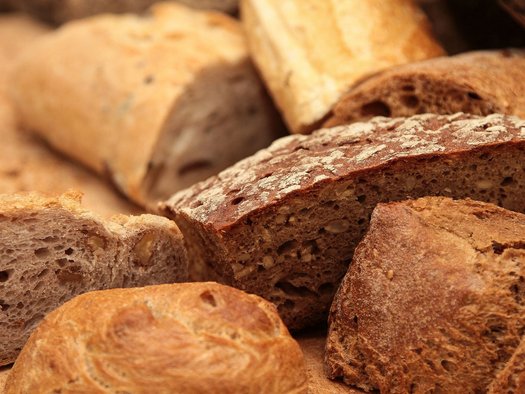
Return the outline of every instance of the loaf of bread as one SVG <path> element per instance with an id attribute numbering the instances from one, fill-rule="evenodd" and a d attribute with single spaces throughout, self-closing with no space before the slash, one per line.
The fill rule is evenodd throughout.
<path id="1" fill-rule="evenodd" d="M 80 207 L 78 194 L 70 193 L 57 198 L 45 197 L 37 194 L 15 195 L 0 195 L 0 327 L 0 366 L 13 362 L 31 332 L 45 314 L 74 296 L 91 290 L 175 282 L 187 280 L 187 258 L 180 232 L 174 223 L 165 218 L 148 215 L 133 217 L 117 216 L 109 220 L 104 220 Z"/>
<path id="2" fill-rule="evenodd" d="M 317 131 L 311 136 L 295 135 L 278 140 L 269 149 L 263 150 L 218 175 L 176 194 L 160 207 L 165 214 L 174 217 L 185 237 L 193 267 L 214 279 L 262 296 L 275 303 L 288 327 L 295 329 L 319 322 L 325 318 L 334 293 L 346 271 L 355 247 L 367 228 L 370 214 L 378 202 L 404 199 L 408 196 L 443 195 L 458 197 L 471 197 L 495 203 L 514 210 L 525 211 L 525 170 L 521 163 L 525 160 L 525 121 L 497 114 L 484 117 L 460 114 L 445 116 L 426 114 L 404 119 L 376 118 L 368 122 Z"/>
<path id="3" fill-rule="evenodd" d="M 443 51 L 440 46 L 430 35 L 425 14 L 415 6 L 412 0 L 324 0 L 242 0 L 241 13 L 252 56 L 275 101 L 283 114 L 291 132 L 308 132 L 316 129 L 345 91 L 359 79 L 387 67 L 442 55 Z"/>
<path id="4" fill-rule="evenodd" d="M 188 283 L 131 289 L 118 289 L 88 293 L 77 297 L 48 315 L 32 335 L 16 362 L 7 380 L 6 394 L 42 392 L 83 393 L 132 393 L 229 394 L 244 393 L 293 394 L 306 393 L 307 382 L 302 352 L 280 319 L 274 306 L 260 298 L 216 283 Z"/>
<path id="5" fill-rule="evenodd" d="M 154 6 L 149 17 L 107 15 L 70 23 L 31 46 L 30 52 L 19 62 L 12 79 L 12 93 L 23 124 L 38 133 L 57 149 L 87 165 L 99 173 L 109 176 L 124 193 L 140 204 L 158 200 L 211 175 L 266 146 L 275 138 L 277 128 L 274 110 L 250 62 L 240 23 L 227 16 L 213 12 L 196 11 L 175 3 L 162 3 Z"/>
<path id="6" fill-rule="evenodd" d="M 442 57 L 389 69 L 365 80 L 358 84 L 341 98 L 325 123 L 325 127 L 349 123 L 359 120 L 365 120 L 374 116 L 409 116 L 421 113 L 453 114 L 460 111 L 480 115 L 499 113 L 514 115 L 525 118 L 525 50 L 503 50 L 501 51 L 482 51 L 463 54 L 452 57 Z"/>
<path id="7" fill-rule="evenodd" d="M 83 18 L 101 13 L 139 13 L 145 11 L 148 7 L 157 2 L 157 0 L 4 0 L 13 9 L 28 12 L 46 21 L 53 23 L 63 23 L 75 19 Z M 214 9 L 226 12 L 234 12 L 237 8 L 238 0 L 177 0 L 178 2 L 183 3 L 196 8 L 205 8 Z"/>
<path id="8" fill-rule="evenodd" d="M 519 394 L 525 392 L 522 342 L 525 329 L 525 215 L 503 209 L 494 205 L 468 200 L 457 201 L 441 197 L 430 197 L 418 200 L 378 205 L 374 211 L 368 233 L 357 248 L 351 266 L 338 291 L 331 309 L 326 354 L 326 370 L 331 378 L 343 378 L 345 382 L 369 391 L 377 390 L 383 393 L 480 393 Z M 488 390 L 495 378 L 503 374 L 512 379 L 501 379 Z M 517 374 L 506 374 L 508 368 L 513 369 Z"/>

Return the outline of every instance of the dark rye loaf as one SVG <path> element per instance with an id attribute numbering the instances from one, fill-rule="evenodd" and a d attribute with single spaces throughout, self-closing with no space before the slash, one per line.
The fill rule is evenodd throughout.
<path id="1" fill-rule="evenodd" d="M 525 320 L 525 215 L 503 209 L 494 205 L 470 200 L 454 200 L 442 197 L 427 197 L 418 200 L 377 205 L 368 232 L 356 250 L 352 264 L 339 289 L 331 309 L 326 352 L 326 370 L 331 378 L 342 377 L 345 382 L 367 390 L 378 390 L 382 393 L 458 393 L 525 394 L 524 342 Z"/>
<path id="2" fill-rule="evenodd" d="M 525 122 L 517 118 L 500 115 L 483 117 L 461 114 L 442 116 L 425 114 L 405 119 L 376 118 L 368 122 L 318 131 L 308 136 L 299 135 L 282 138 L 266 149 L 211 178 L 175 195 L 159 208 L 175 219 L 184 235 L 194 268 L 205 276 L 262 296 L 276 304 L 282 317 L 291 328 L 296 329 L 316 323 L 325 318 L 334 293 L 346 271 L 355 247 L 367 228 L 371 212 L 378 202 L 428 195 L 467 196 L 495 203 L 517 211 L 525 211 Z"/>
<path id="3" fill-rule="evenodd" d="M 487 115 L 493 113 L 502 113 L 525 118 L 525 50 L 505 50 L 501 51 L 483 51 L 467 53 L 451 57 L 442 57 L 392 68 L 364 80 L 355 86 L 339 100 L 325 124 L 325 128 L 360 120 L 365 120 L 374 116 L 409 116 L 422 113 L 452 114 L 460 111 L 480 115 Z"/>

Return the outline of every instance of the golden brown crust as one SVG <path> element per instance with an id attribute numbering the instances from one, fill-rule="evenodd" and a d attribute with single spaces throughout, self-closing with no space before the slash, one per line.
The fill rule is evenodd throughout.
<path id="1" fill-rule="evenodd" d="M 409 116 L 421 113 L 451 114 L 461 112 L 483 115 L 501 113 L 525 118 L 525 50 L 501 50 L 472 52 L 450 57 L 442 57 L 421 62 L 404 65 L 386 70 L 360 82 L 341 98 L 324 124 L 327 127 L 351 123 L 358 120 L 365 120 L 374 116 Z"/>
<path id="2" fill-rule="evenodd" d="M 242 19 L 246 30 L 251 53 L 272 95 L 292 132 L 311 132 L 330 111 L 341 95 L 358 79 L 388 67 L 442 55 L 443 51 L 437 42 L 430 35 L 425 14 L 410 0 L 373 1 L 347 0 L 328 0 L 324 1 L 304 0 L 244 0 L 241 4 Z"/>
<path id="3" fill-rule="evenodd" d="M 90 167 L 100 174 L 110 176 L 117 186 L 136 202 L 144 205 L 158 180 L 154 173 L 166 171 L 165 178 L 171 180 L 166 195 L 206 177 L 265 146 L 274 138 L 274 114 L 250 61 L 240 25 L 232 18 L 216 12 L 197 11 L 175 3 L 155 4 L 149 16 L 119 15 L 103 15 L 69 23 L 32 46 L 31 53 L 21 60 L 13 75 L 12 94 L 23 124 L 43 136 L 51 145 Z"/>
<path id="4" fill-rule="evenodd" d="M 346 383 L 368 390 L 376 389 L 386 393 L 423 393 L 435 390 L 448 393 L 485 392 L 497 374 L 516 358 L 523 358 L 519 346 L 525 327 L 525 288 L 522 283 L 525 272 L 525 215 L 503 209 L 494 205 L 470 200 L 455 200 L 439 197 L 428 197 L 417 200 L 378 205 L 373 214 L 368 233 L 356 250 L 352 264 L 339 289 L 331 309 L 326 354 L 326 365 L 329 378 L 343 378 Z M 504 392 L 517 393 L 510 385 Z"/>
<path id="5" fill-rule="evenodd" d="M 279 318 L 275 308 L 268 302 L 235 289 L 213 283 L 189 283 L 122 290 L 120 289 L 88 293 L 75 298 L 47 316 L 31 337 L 14 366 L 7 382 L 7 393 L 61 390 L 65 393 L 80 392 L 96 392 L 171 393 L 306 393 L 306 377 L 301 350 Z"/>

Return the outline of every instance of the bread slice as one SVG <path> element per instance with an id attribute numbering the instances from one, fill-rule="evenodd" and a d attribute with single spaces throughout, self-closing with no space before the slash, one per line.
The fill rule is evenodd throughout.
<path id="1" fill-rule="evenodd" d="M 78 194 L 70 193 L 57 198 L 45 197 L 37 194 L 17 195 L 0 195 L 0 327 L 0 366 L 13 362 L 33 329 L 47 313 L 76 295 L 92 290 L 183 281 L 187 279 L 187 258 L 180 232 L 174 223 L 164 218 L 148 215 L 134 217 L 118 216 L 106 221 L 80 207 Z"/>
<path id="2" fill-rule="evenodd" d="M 346 383 L 365 389 L 389 393 L 485 393 L 494 379 L 511 365 L 517 371 L 523 370 L 523 365 L 515 365 L 523 356 L 519 346 L 525 332 L 525 215 L 509 211 L 493 205 L 470 200 L 456 201 L 449 198 L 434 197 L 411 201 L 378 205 L 374 211 L 368 233 L 356 250 L 351 266 L 338 291 L 331 309 L 326 354 L 326 369 L 330 378 L 343 378 Z M 515 394 L 523 393 L 523 389 L 506 383 L 494 392 Z"/>
<path id="3" fill-rule="evenodd" d="M 451 57 L 443 57 L 392 68 L 362 81 L 342 97 L 325 123 L 326 128 L 355 121 L 368 119 L 374 116 L 409 116 L 421 113 L 451 114 L 461 112 L 483 115 L 494 113 L 502 113 L 525 118 L 525 50 L 504 50 L 472 52 Z"/>
<path id="4" fill-rule="evenodd" d="M 53 23 L 63 23 L 75 19 L 79 19 L 102 13 L 139 13 L 144 11 L 158 1 L 155 0 L 3 0 L 15 10 L 28 12 L 46 21 Z M 213 9 L 233 13 L 237 8 L 238 0 L 176 0 L 179 2 L 197 8 Z"/>
<path id="5" fill-rule="evenodd" d="M 425 14 L 410 0 L 323 0 L 242 0 L 241 13 L 253 59 L 286 121 L 291 132 L 302 133 L 314 131 L 331 110 L 342 94 L 360 78 L 392 66 L 440 56 L 444 53 L 440 46 L 431 36 Z"/>
<path id="6" fill-rule="evenodd" d="M 321 130 L 310 136 L 289 136 L 275 142 L 269 149 L 261 151 L 218 175 L 175 195 L 160 207 L 165 214 L 175 218 L 185 237 L 193 268 L 214 279 L 262 296 L 278 305 L 279 312 L 288 326 L 295 329 L 316 323 L 324 319 L 334 293 L 346 271 L 355 247 L 367 228 L 371 212 L 377 203 L 427 195 L 444 195 L 456 197 L 471 197 L 492 202 L 517 211 L 525 211 L 525 170 L 521 164 L 525 157 L 525 122 L 516 118 L 499 115 L 484 117 L 460 114 L 444 116 L 426 114 L 404 119 L 376 118 L 369 122 Z"/>
<path id="7" fill-rule="evenodd" d="M 30 51 L 19 63 L 13 75 L 12 91 L 23 125 L 39 134 L 58 150 L 78 160 L 103 175 L 109 176 L 125 194 L 139 204 L 154 202 L 209 176 L 268 145 L 277 136 L 278 122 L 275 112 L 251 63 L 240 24 L 235 20 L 219 13 L 199 11 L 174 3 L 164 3 L 153 6 L 150 17 L 105 15 L 70 23 L 31 46 Z"/>
<path id="8" fill-rule="evenodd" d="M 298 394 L 307 392 L 307 381 L 302 352 L 280 319 L 274 306 L 261 298 L 215 283 L 187 283 L 130 289 L 120 289 L 92 292 L 77 297 L 49 314 L 31 336 L 15 364 L 7 380 L 6 393 L 52 392 L 173 393 L 239 393 Z"/>

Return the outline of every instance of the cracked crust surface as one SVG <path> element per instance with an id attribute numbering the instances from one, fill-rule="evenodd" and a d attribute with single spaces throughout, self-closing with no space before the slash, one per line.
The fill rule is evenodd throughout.
<path id="1" fill-rule="evenodd" d="M 258 393 L 293 394 L 306 393 L 307 381 L 302 352 L 280 319 L 274 306 L 261 298 L 215 283 L 187 283 L 181 284 L 93 292 L 78 296 L 47 316 L 33 334 L 15 364 L 7 381 L 6 393 L 61 391 L 65 392 L 202 393 Z"/>
<path id="2" fill-rule="evenodd" d="M 187 257 L 181 234 L 176 225 L 168 219 L 152 215 L 130 216 L 118 215 L 107 221 L 80 207 L 80 193 L 69 193 L 55 198 L 33 193 L 12 195 L 0 195 L 0 326 L 0 366 L 13 362 L 31 332 L 46 314 L 73 297 L 87 291 L 100 289 L 176 282 L 187 280 Z"/>
<path id="3" fill-rule="evenodd" d="M 510 385 L 504 378 L 507 369 L 521 371 L 517 361 L 523 358 L 522 341 L 525 328 L 525 215 L 503 209 L 494 205 L 470 200 L 456 200 L 440 197 L 427 197 L 417 200 L 377 205 L 368 232 L 356 250 L 352 264 L 338 291 L 331 309 L 325 361 L 329 378 L 343 378 L 346 383 L 367 390 L 379 390 L 385 393 L 425 393 L 433 390 L 448 393 L 485 392 L 496 377 L 504 383 L 490 392 L 523 393 L 522 376 L 514 376 L 520 384 Z"/>
<path id="4" fill-rule="evenodd" d="M 286 323 L 293 329 L 315 324 L 324 319 L 335 291 L 346 271 L 355 247 L 367 228 L 371 212 L 377 203 L 429 195 L 441 195 L 476 198 L 519 211 L 524 211 L 525 173 L 520 163 L 523 159 L 525 144 L 525 123 L 517 118 L 497 114 L 483 117 L 461 114 L 443 116 L 426 114 L 404 119 L 375 118 L 368 122 L 317 131 L 310 136 L 296 135 L 278 140 L 270 147 L 211 178 L 175 195 L 161 207 L 164 213 L 174 218 L 185 235 L 185 240 L 193 263 L 194 277 L 204 276 L 260 295 L 276 303 Z"/>

